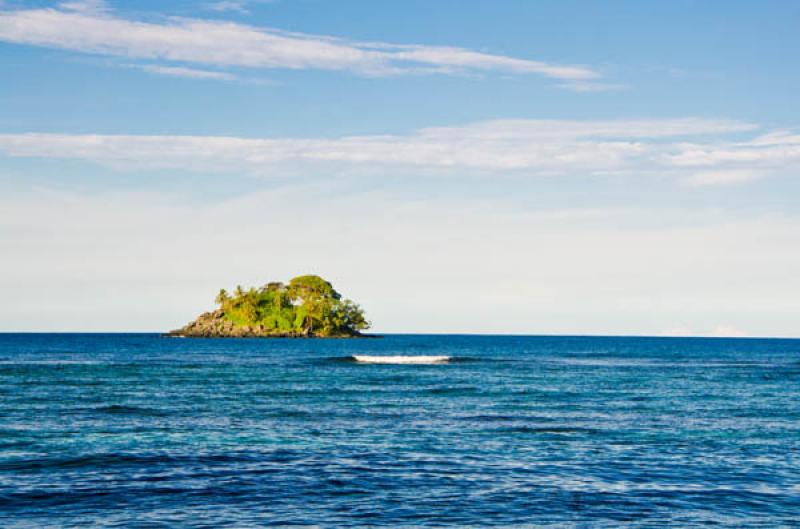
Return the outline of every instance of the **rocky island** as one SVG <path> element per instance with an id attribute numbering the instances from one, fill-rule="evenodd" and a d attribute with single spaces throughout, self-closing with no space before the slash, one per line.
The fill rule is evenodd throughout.
<path id="1" fill-rule="evenodd" d="M 333 287 L 331 283 L 316 275 L 303 275 L 291 279 L 287 285 L 281 282 L 271 282 L 260 288 L 244 289 L 239 285 L 231 295 L 223 288 L 215 298 L 219 308 L 211 312 L 206 312 L 182 328 L 169 332 L 164 336 L 179 337 L 359 337 L 370 325 L 360 307 L 350 300 L 344 299 Z"/>

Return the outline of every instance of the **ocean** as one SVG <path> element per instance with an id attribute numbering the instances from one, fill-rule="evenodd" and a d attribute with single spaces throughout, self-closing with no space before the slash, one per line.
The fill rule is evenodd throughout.
<path id="1" fill-rule="evenodd" d="M 170 339 L 151 334 L 0 334 L 0 528 L 75 527 L 555 527 L 800 527 L 800 340 L 406 335 L 361 340 L 287 339 Z"/>

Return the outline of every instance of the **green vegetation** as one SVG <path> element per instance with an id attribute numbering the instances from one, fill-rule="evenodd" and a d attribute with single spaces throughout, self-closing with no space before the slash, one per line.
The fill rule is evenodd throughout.
<path id="1" fill-rule="evenodd" d="M 232 295 L 222 288 L 215 298 L 220 307 L 221 317 L 239 328 L 257 329 L 266 335 L 318 336 L 322 337 L 355 336 L 370 326 L 361 308 L 352 301 L 342 298 L 329 282 L 316 275 L 303 275 L 290 280 L 289 285 L 279 282 L 271 282 L 260 288 L 251 288 L 247 290 L 238 285 Z"/>

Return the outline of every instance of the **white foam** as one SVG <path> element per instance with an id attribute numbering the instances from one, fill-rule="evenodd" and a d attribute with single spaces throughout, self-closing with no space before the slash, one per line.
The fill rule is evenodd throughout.
<path id="1" fill-rule="evenodd" d="M 377 356 L 355 355 L 353 357 L 355 361 L 360 363 L 381 364 L 422 364 L 426 365 L 447 363 L 451 357 L 442 355 L 438 356 Z"/>

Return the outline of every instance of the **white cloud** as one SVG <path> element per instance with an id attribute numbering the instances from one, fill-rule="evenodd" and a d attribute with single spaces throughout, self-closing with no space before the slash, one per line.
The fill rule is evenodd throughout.
<path id="1" fill-rule="evenodd" d="M 89 13 L 100 14 L 109 11 L 109 8 L 105 0 L 77 0 L 73 1 L 62 2 L 58 4 L 59 8 L 68 11 L 74 11 L 84 13 Z"/>
<path id="2" fill-rule="evenodd" d="M 150 73 L 175 77 L 180 77 L 198 79 L 207 79 L 229 81 L 237 80 L 236 76 L 232 74 L 224 72 L 212 71 L 183 67 L 151 65 L 132 65 L 134 67 Z"/>
<path id="3" fill-rule="evenodd" d="M 753 125 L 734 121 L 693 119 L 657 119 L 652 120 L 579 121 L 560 120 L 503 120 L 479 122 L 462 126 L 425 128 L 406 135 L 349 136 L 337 138 L 252 138 L 209 136 L 149 136 L 57 134 L 48 133 L 0 134 L 0 151 L 10 156 L 79 159 L 123 169 L 143 167 L 221 172 L 243 172 L 258 176 L 285 175 L 304 171 L 331 174 L 328 170 L 368 169 L 372 171 L 406 168 L 440 172 L 469 170 L 484 173 L 513 172 L 542 176 L 565 175 L 666 175 L 691 186 L 731 185 L 770 175 L 781 175 L 800 169 L 800 152 L 790 156 L 786 151 L 795 146 L 760 147 L 757 161 L 750 154 L 753 142 L 764 142 L 765 134 L 749 142 L 720 144 L 720 138 L 753 130 Z M 711 153 L 720 151 L 728 153 L 725 158 L 698 158 L 697 153 Z M 205 76 L 214 74 L 179 69 L 172 74 Z M 738 161 L 731 155 L 743 153 Z"/>
<path id="4" fill-rule="evenodd" d="M 489 140 L 520 138 L 539 141 L 585 138 L 661 138 L 702 135 L 716 135 L 750 131 L 757 128 L 754 124 L 730 120 L 718 120 L 691 118 L 672 118 L 668 119 L 626 119 L 599 121 L 581 120 L 496 120 L 484 121 L 462 126 L 430 128 L 422 130 L 422 135 L 429 137 L 434 136 L 467 138 Z"/>
<path id="5" fill-rule="evenodd" d="M 226 0 L 228 1 L 221 1 L 215 2 L 209 5 L 209 9 L 213 11 L 222 12 L 234 12 L 246 14 L 250 11 L 246 8 L 247 4 L 245 1 L 238 0 L 240 1 Z"/>
<path id="6" fill-rule="evenodd" d="M 344 70 L 366 75 L 387 75 L 418 72 L 485 72 L 492 71 L 522 74 L 537 74 L 564 81 L 585 81 L 598 78 L 599 74 L 589 67 L 561 65 L 478 52 L 456 47 L 405 45 L 349 41 L 322 36 L 291 33 L 221 21 L 173 18 L 160 23 L 129 20 L 87 6 L 103 6 L 92 2 L 70 2 L 70 8 L 0 11 L 0 40 L 13 43 L 59 48 L 81 52 L 140 59 L 192 63 L 226 67 Z"/>
<path id="7" fill-rule="evenodd" d="M 221 0 L 223 1 L 218 1 L 208 4 L 208 9 L 212 11 L 221 12 L 233 12 L 241 14 L 249 14 L 250 12 L 249 6 L 252 4 L 265 4 L 272 3 L 276 0 Z"/>
<path id="8" fill-rule="evenodd" d="M 800 135 L 794 135 L 786 131 L 773 131 L 745 141 L 702 144 L 681 144 L 665 155 L 665 162 L 674 168 L 691 172 L 685 183 L 693 187 L 727 185 L 744 183 L 773 174 L 800 173 Z"/>

